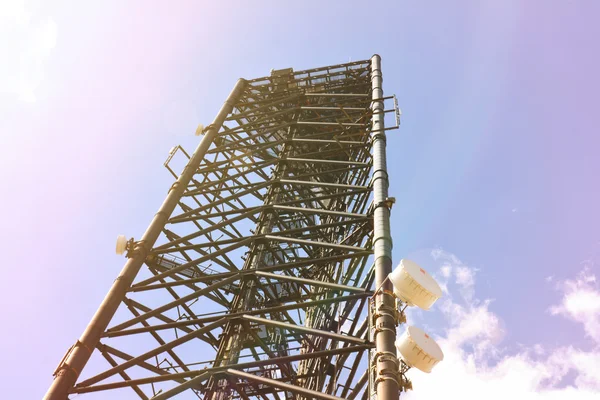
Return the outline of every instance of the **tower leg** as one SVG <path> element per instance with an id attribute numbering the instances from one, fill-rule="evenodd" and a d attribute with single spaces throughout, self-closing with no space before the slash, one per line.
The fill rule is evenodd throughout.
<path id="1" fill-rule="evenodd" d="M 122 301 L 149 253 L 184 192 L 228 114 L 233 110 L 234 105 L 246 87 L 246 80 L 240 79 L 232 91 L 213 122 L 208 128 L 199 145 L 180 176 L 171 188 L 165 200 L 151 222 L 141 239 L 129 253 L 127 262 L 77 343 L 70 349 L 55 372 L 55 378 L 43 400 L 66 400 L 70 390 L 75 384 L 80 373 L 86 364 L 104 332 Z"/>

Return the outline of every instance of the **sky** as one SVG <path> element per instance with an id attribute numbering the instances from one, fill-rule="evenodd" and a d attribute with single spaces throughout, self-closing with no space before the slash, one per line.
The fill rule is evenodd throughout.
<path id="1" fill-rule="evenodd" d="M 0 7 L 0 181 L 4 194 L 0 200 L 5 226 L 0 246 L 3 255 L 0 305 L 5 312 L 0 344 L 4 396 L 11 398 L 42 398 L 57 364 L 83 330 L 121 268 L 124 260 L 113 253 L 117 234 L 140 237 L 166 194 L 172 179 L 162 165 L 171 147 L 180 144 L 190 151 L 198 144 L 194 132 L 199 123 L 209 124 L 238 78 L 265 76 L 273 68 L 303 69 L 366 59 L 377 53 L 382 57 L 385 94 L 396 94 L 403 113 L 401 129 L 388 133 L 390 195 L 398 199 L 391 213 L 395 263 L 404 258 L 414 259 L 436 276 L 445 294 L 431 312 L 409 310 L 409 323 L 425 328 L 441 345 L 446 357 L 431 374 L 409 371 L 415 389 L 404 398 L 414 400 L 438 398 L 451 392 L 463 399 L 589 399 L 600 394 L 600 335 L 600 192 L 598 185 L 600 139 L 597 134 L 600 58 L 598 48 L 600 3 L 593 1 L 434 1 L 230 2 L 54 1 L 25 2 L 1 0 Z"/>

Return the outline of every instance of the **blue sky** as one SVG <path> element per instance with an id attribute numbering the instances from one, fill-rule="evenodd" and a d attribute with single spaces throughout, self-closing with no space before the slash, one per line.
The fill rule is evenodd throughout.
<path id="1" fill-rule="evenodd" d="M 385 94 L 397 94 L 403 113 L 401 129 L 388 134 L 390 194 L 398 199 L 392 214 L 395 259 L 414 258 L 448 285 L 448 297 L 433 313 L 412 313 L 415 322 L 428 327 L 453 353 L 448 364 L 464 375 L 444 375 L 443 364 L 432 375 L 416 376 L 412 399 L 422 399 L 444 376 L 468 382 L 500 379 L 502 361 L 532 370 L 555 367 L 554 358 L 581 359 L 600 370 L 600 294 L 596 280 L 600 258 L 600 191 L 597 184 L 600 167 L 596 116 L 600 83 L 598 3 L 593 1 L 514 1 L 358 2 L 180 2 L 175 5 L 141 2 L 5 2 L 0 8 L 0 50 L 5 61 L 0 69 L 0 128 L 2 207 L 5 211 L 4 276 L 0 298 L 10 329 L 3 329 L 1 345 L 7 397 L 40 398 L 57 363 L 84 328 L 124 262 L 112 252 L 116 235 L 140 236 L 172 183 L 162 164 L 173 145 L 195 148 L 197 123 L 209 123 L 238 78 L 263 76 L 273 68 L 303 69 L 369 58 L 374 52 L 382 55 Z M 572 367 L 563 379 L 520 382 L 523 392 L 586 396 L 600 389 L 600 384 Z M 468 343 L 455 340 L 464 322 L 475 316 L 488 323 L 486 331 L 472 333 Z M 486 349 L 487 358 L 476 354 L 475 348 Z M 464 368 L 470 355 L 475 369 Z"/>

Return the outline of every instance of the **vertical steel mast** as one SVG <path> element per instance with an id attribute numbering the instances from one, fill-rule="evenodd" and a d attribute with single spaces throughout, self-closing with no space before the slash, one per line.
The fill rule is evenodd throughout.
<path id="1" fill-rule="evenodd" d="M 384 128 L 385 113 L 399 113 L 396 105 L 385 110 L 385 102 L 394 98 L 383 96 L 380 56 L 372 59 L 299 71 L 290 68 L 271 72 L 270 76 L 238 82 L 191 157 L 178 145 L 164 163 L 175 180 L 164 202 L 140 241 L 129 241 L 126 264 L 80 339 L 68 350 L 54 373 L 54 380 L 44 399 L 64 400 L 71 394 L 103 393 L 142 399 L 197 398 L 210 400 L 251 399 L 398 399 L 398 365 L 394 347 L 396 318 L 395 301 L 386 278 L 391 269 L 390 205 L 385 155 L 385 131 L 399 126 Z M 172 164 L 178 160 L 186 166 L 180 174 Z"/>
<path id="2" fill-rule="evenodd" d="M 386 137 L 385 132 L 383 82 L 381 67 L 381 58 L 378 54 L 371 57 L 372 109 L 371 139 L 373 144 L 373 173 L 372 177 L 373 197 L 373 218 L 374 234 L 373 241 L 376 291 L 375 296 L 375 307 L 376 311 L 374 320 L 375 354 L 373 361 L 376 372 L 375 389 L 377 393 L 377 399 L 388 400 L 399 398 L 398 365 L 395 346 L 396 332 L 396 310 L 392 284 L 387 278 L 392 271 L 392 242 L 390 226 L 390 210 L 392 203 L 388 197 L 388 191 L 389 183 L 386 158 Z"/>

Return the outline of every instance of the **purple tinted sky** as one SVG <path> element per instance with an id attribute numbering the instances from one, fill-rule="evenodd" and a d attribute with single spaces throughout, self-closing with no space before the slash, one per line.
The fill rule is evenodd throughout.
<path id="1" fill-rule="evenodd" d="M 166 194 L 171 179 L 162 164 L 173 144 L 193 149 L 198 139 L 192 135 L 198 122 L 210 122 L 238 77 L 265 76 L 271 68 L 308 68 L 366 58 L 377 52 L 383 57 L 384 91 L 397 94 L 404 115 L 402 128 L 389 134 L 391 192 L 398 200 L 393 212 L 394 255 L 397 260 L 438 246 L 460 255 L 462 260 L 479 269 L 481 296 L 496 299 L 491 307 L 509 328 L 506 345 L 543 343 L 591 346 L 577 325 L 566 322 L 557 326 L 545 311 L 555 299 L 555 292 L 543 281 L 548 275 L 565 279 L 577 273 L 583 260 L 599 261 L 600 193 L 598 182 L 600 140 L 597 134 L 598 96 L 600 92 L 599 2 L 516 1 L 466 1 L 417 4 L 410 2 L 303 2 L 294 6 L 281 2 L 183 3 L 173 6 L 150 6 L 145 2 L 47 2 L 25 5 L 31 14 L 31 27 L 51 19 L 56 25 L 56 43 L 43 62 L 43 78 L 35 89 L 36 102 L 21 101 L 18 94 L 3 87 L 0 96 L 0 130 L 2 201 L 4 216 L 2 307 L 5 312 L 0 349 L 3 357 L 4 396 L 12 398 L 40 398 L 50 382 L 52 372 L 62 355 L 80 334 L 123 264 L 112 252 L 117 233 L 139 237 Z M 15 36 L 17 49 L 28 45 Z M 3 46 L 13 37 L 4 35 Z"/>

